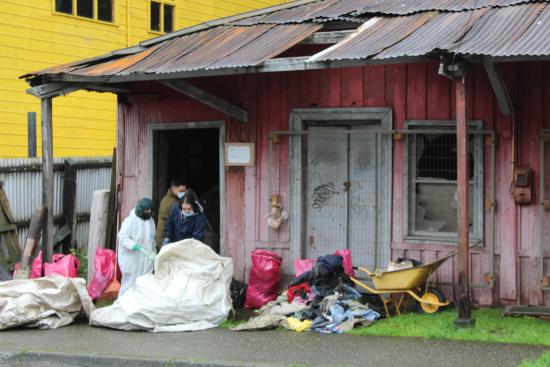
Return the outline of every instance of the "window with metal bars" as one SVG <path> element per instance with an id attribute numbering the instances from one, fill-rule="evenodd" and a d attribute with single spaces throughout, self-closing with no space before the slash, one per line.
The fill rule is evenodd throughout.
<path id="1" fill-rule="evenodd" d="M 455 123 L 443 121 L 412 121 L 407 123 L 407 127 L 411 132 L 407 138 L 406 160 L 407 168 L 406 180 L 407 208 L 406 232 L 408 239 L 429 240 L 455 241 L 457 228 L 457 168 Z M 481 129 L 480 121 L 470 122 L 471 130 L 469 137 L 469 200 L 470 238 L 475 241 L 481 241 L 483 229 L 483 140 L 482 135 L 474 132 Z M 420 131 L 415 134 L 414 130 Z"/>

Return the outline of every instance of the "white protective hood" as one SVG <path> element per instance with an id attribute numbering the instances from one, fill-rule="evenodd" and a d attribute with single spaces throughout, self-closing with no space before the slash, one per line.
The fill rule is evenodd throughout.
<path id="1" fill-rule="evenodd" d="M 137 279 L 136 284 L 125 293 L 111 306 L 94 310 L 90 318 L 90 325 L 126 330 L 146 330 L 156 332 L 175 332 L 201 330 L 215 327 L 226 320 L 232 306 L 230 288 L 233 272 L 233 263 L 230 258 L 220 257 L 208 246 L 197 240 L 189 239 L 163 246 L 154 263 L 155 273 L 142 276 Z"/>
<path id="2" fill-rule="evenodd" d="M 0 282 L 0 330 L 21 326 L 45 329 L 55 329 L 70 324 L 82 312 L 88 317 L 94 306 L 87 292 L 85 280 L 81 278 L 69 278 L 56 275 L 52 275 L 48 277 L 26 280 L 17 280 Z"/>

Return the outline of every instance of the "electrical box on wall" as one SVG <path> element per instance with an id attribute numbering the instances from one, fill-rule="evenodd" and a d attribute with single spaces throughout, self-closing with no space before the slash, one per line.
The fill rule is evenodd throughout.
<path id="1" fill-rule="evenodd" d="M 533 186 L 533 170 L 528 167 L 517 167 L 514 169 L 513 184 L 513 188 L 512 192 L 515 203 L 522 205 L 530 204 L 534 201 Z"/>

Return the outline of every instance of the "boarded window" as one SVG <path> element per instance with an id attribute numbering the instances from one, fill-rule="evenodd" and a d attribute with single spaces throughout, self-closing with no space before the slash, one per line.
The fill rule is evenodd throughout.
<path id="1" fill-rule="evenodd" d="M 153 1 L 151 1 L 150 6 L 150 29 L 153 31 L 160 31 L 161 29 L 161 3 Z"/>
<path id="2" fill-rule="evenodd" d="M 93 19 L 94 16 L 93 11 L 93 0 L 77 0 L 77 15 L 79 16 Z"/>
<path id="3" fill-rule="evenodd" d="M 164 4 L 164 31 L 165 33 L 169 33 L 173 31 L 174 8 L 175 7 L 170 5 Z"/>
<path id="4" fill-rule="evenodd" d="M 98 20 L 109 22 L 113 22 L 113 0 L 98 0 Z"/>
<path id="5" fill-rule="evenodd" d="M 55 3 L 55 11 L 58 12 L 69 14 L 73 14 L 72 1 L 73 0 L 56 0 Z"/>
<path id="6" fill-rule="evenodd" d="M 423 130 L 428 129 L 433 130 L 428 133 L 413 133 L 408 136 L 408 200 L 408 235 L 422 239 L 439 239 L 451 240 L 456 238 L 457 226 L 457 177 L 456 136 L 454 128 L 443 123 L 422 127 Z M 470 192 L 469 201 L 470 235 L 477 239 L 481 239 L 480 222 L 483 216 L 482 209 L 475 203 L 483 197 L 482 174 L 482 135 L 472 133 L 469 137 L 469 186 Z M 445 133 L 438 134 L 436 130 L 445 130 Z"/>

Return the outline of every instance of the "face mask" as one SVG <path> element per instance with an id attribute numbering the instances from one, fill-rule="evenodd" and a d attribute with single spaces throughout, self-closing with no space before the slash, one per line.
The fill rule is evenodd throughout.
<path id="1" fill-rule="evenodd" d="M 180 200 L 184 198 L 186 193 L 183 191 L 181 192 L 179 192 L 178 195 L 177 195 Z"/>
<path id="2" fill-rule="evenodd" d="M 189 211 L 191 212 L 182 212 L 182 215 L 187 218 L 188 217 L 189 217 L 195 214 L 194 211 Z"/>

